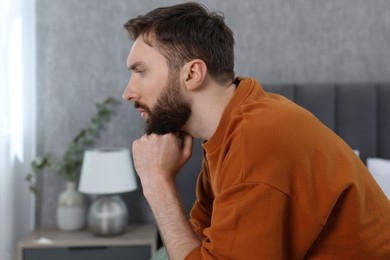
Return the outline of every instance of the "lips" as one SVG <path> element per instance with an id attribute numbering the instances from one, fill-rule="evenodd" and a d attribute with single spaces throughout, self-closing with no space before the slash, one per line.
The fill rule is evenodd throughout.
<path id="1" fill-rule="evenodd" d="M 147 112 L 146 106 L 140 103 L 140 102 L 136 102 L 135 101 L 134 106 L 137 110 L 138 111 L 140 112 L 141 116 L 141 117 L 145 119 L 146 118 L 148 113 Z"/>
<path id="2" fill-rule="evenodd" d="M 139 109 L 138 111 L 141 113 L 141 117 L 145 119 L 146 119 L 148 115 L 146 111 L 144 110 Z"/>
<path id="3" fill-rule="evenodd" d="M 148 119 L 152 114 L 152 112 L 148 106 L 138 101 L 135 101 L 134 104 L 134 108 L 138 111 L 140 112 L 141 116 L 144 120 Z"/>

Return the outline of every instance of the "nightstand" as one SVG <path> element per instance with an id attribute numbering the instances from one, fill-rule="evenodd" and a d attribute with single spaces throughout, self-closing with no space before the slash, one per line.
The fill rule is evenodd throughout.
<path id="1" fill-rule="evenodd" d="M 53 228 L 44 228 L 38 229 L 29 234 L 18 243 L 18 260 L 82 260 L 106 260 L 110 259 L 121 260 L 138 259 L 136 260 L 149 259 L 156 250 L 157 242 L 157 228 L 153 225 L 129 225 L 125 232 L 117 236 L 105 237 L 95 236 L 91 231 L 86 230 L 75 232 L 66 232 Z"/>

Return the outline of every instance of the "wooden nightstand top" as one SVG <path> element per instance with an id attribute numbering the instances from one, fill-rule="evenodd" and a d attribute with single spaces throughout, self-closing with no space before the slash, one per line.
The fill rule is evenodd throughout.
<path id="1" fill-rule="evenodd" d="M 88 247 L 99 247 L 122 246 L 151 245 L 151 252 L 155 252 L 157 245 L 157 227 L 154 225 L 129 225 L 122 234 L 115 236 L 97 236 L 87 229 L 85 230 L 74 232 L 68 232 L 62 231 L 56 228 L 38 228 L 23 238 L 18 244 L 18 259 L 22 259 L 22 250 L 30 248 L 65 248 Z"/>

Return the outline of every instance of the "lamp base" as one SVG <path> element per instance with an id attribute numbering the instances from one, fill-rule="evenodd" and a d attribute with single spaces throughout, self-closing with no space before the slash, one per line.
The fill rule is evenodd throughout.
<path id="1" fill-rule="evenodd" d="M 108 236 L 117 235 L 124 231 L 127 224 L 128 218 L 128 214 L 126 206 L 124 202 L 120 196 L 116 195 L 103 195 L 94 200 L 90 207 L 88 214 L 88 224 L 89 228 L 95 235 Z"/>

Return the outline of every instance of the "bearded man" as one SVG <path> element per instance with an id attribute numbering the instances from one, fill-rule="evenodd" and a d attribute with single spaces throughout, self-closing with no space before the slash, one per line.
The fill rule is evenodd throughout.
<path id="1" fill-rule="evenodd" d="M 140 178 L 144 194 L 153 212 L 169 255 L 173 259 L 390 259 L 390 209 L 389 202 L 364 165 L 347 144 L 307 111 L 281 96 L 264 91 L 257 80 L 250 78 L 234 77 L 234 40 L 232 31 L 225 24 L 222 16 L 196 3 L 186 3 L 157 9 L 128 21 L 124 26 L 134 43 L 127 59 L 127 65 L 132 74 L 122 98 L 133 102 L 145 121 L 146 134 L 134 142 L 132 148 L 135 167 Z M 175 184 L 175 178 L 181 168 L 191 156 L 194 137 L 203 139 L 204 158 L 197 185 L 197 198 L 188 220 L 181 203 Z"/>

